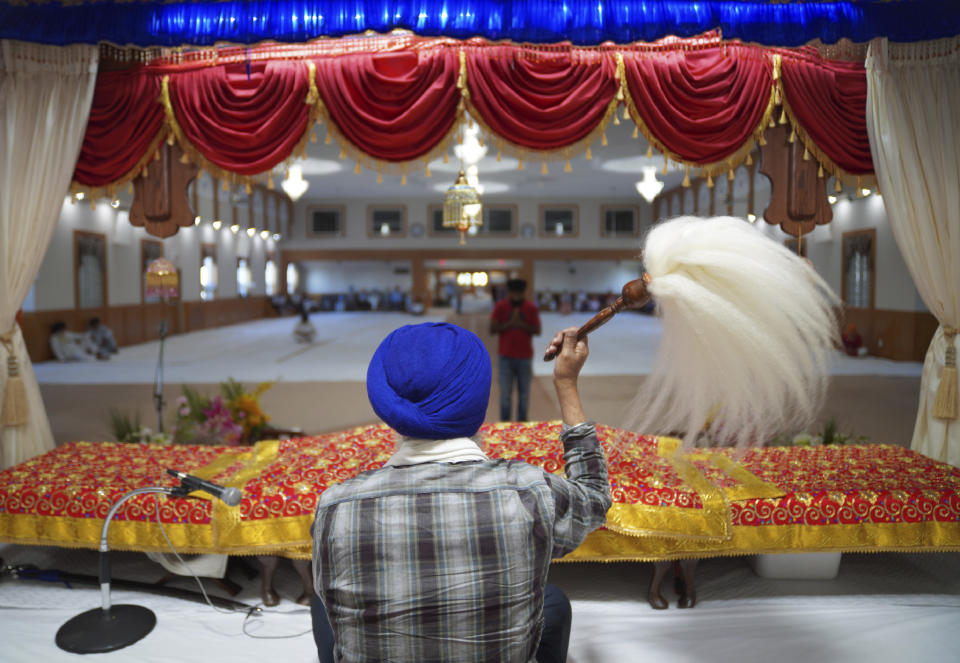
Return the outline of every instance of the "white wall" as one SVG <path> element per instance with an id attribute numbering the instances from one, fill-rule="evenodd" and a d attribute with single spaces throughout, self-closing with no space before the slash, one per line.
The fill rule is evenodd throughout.
<path id="1" fill-rule="evenodd" d="M 409 291 L 412 285 L 409 261 L 308 261 L 300 264 L 302 281 L 307 294 L 321 294 L 346 293 L 351 287 L 357 291 L 367 289 L 389 290 L 398 285 L 403 292 Z M 399 274 L 395 273 L 396 268 L 406 269 L 406 273 Z"/>
<path id="2" fill-rule="evenodd" d="M 140 274 L 141 239 L 156 239 L 141 229 L 130 225 L 125 211 L 114 210 L 105 200 L 98 201 L 94 210 L 86 200 L 73 204 L 65 199 L 60 218 L 32 288 L 32 293 L 24 303 L 24 311 L 74 308 L 74 230 L 102 233 L 107 237 L 107 304 L 111 306 L 137 304 L 141 302 L 142 278 Z M 217 297 L 236 297 L 236 259 L 238 255 L 249 258 L 254 280 L 251 295 L 265 294 L 264 273 L 266 252 L 275 250 L 273 239 L 263 240 L 257 234 L 251 239 L 242 231 L 234 236 L 227 221 L 219 232 L 212 229 L 209 218 L 198 227 L 180 228 L 174 236 L 163 240 L 165 257 L 181 270 L 181 300 L 196 301 L 200 299 L 199 271 L 201 243 L 214 243 L 218 246 L 219 287 Z M 245 228 L 246 215 L 242 214 L 239 219 Z"/>

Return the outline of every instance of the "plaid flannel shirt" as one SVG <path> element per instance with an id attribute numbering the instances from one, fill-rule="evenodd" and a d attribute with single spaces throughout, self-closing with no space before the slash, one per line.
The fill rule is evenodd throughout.
<path id="1" fill-rule="evenodd" d="M 543 626 L 543 594 L 550 561 L 575 549 L 591 531 L 602 525 L 611 503 L 605 458 L 591 422 L 563 432 L 566 479 L 523 462 L 503 460 L 455 463 L 432 463 L 376 469 L 327 489 L 320 497 L 313 529 L 313 568 L 316 590 L 325 606 L 335 637 L 336 660 L 404 663 L 506 661 L 513 663 L 533 662 Z"/>

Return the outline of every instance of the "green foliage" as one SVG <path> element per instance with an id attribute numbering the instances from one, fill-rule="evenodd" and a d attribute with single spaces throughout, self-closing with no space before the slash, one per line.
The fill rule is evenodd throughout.
<path id="1" fill-rule="evenodd" d="M 131 414 L 112 409 L 109 414 L 110 418 L 110 426 L 113 437 L 119 442 L 129 443 L 140 442 L 140 434 L 141 426 L 139 413 Z"/>

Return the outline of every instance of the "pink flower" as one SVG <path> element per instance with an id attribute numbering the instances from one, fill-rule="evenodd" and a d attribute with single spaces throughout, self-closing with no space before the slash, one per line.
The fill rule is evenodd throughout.
<path id="1" fill-rule="evenodd" d="M 185 417 L 189 415 L 190 413 L 190 408 L 186 406 L 180 408 L 179 413 L 180 416 Z"/>

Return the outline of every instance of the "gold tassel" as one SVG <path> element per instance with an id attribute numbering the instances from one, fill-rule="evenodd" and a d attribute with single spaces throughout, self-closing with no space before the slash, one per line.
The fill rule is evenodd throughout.
<path id="1" fill-rule="evenodd" d="M 668 158 L 665 154 L 664 157 L 664 163 L 662 171 L 662 175 L 666 175 L 668 170 Z"/>
<path id="2" fill-rule="evenodd" d="M 354 171 L 357 175 L 361 174 L 362 170 L 361 164 L 357 161 Z"/>
<path id="3" fill-rule="evenodd" d="M 483 136 L 479 135 L 477 139 L 478 139 L 478 144 L 481 148 L 485 146 L 485 141 Z"/>
<path id="4" fill-rule="evenodd" d="M 431 175 L 430 167 L 428 162 L 425 166 L 425 177 L 430 177 Z"/>
<path id="5" fill-rule="evenodd" d="M 792 144 L 795 143 L 796 139 L 796 134 L 795 130 L 792 130 L 790 134 L 788 139 L 788 143 Z"/>
<path id="6" fill-rule="evenodd" d="M 771 117 L 768 123 L 768 128 L 775 128 L 776 124 L 773 118 Z"/>
<path id="7" fill-rule="evenodd" d="M 173 133 L 169 133 L 167 136 L 166 141 L 167 145 L 172 147 L 175 143 L 175 139 Z"/>
<path id="8" fill-rule="evenodd" d="M 96 201 L 91 195 L 90 202 L 90 209 L 93 211 L 97 210 L 96 209 Z"/>
<path id="9" fill-rule="evenodd" d="M 187 164 L 190 162 L 189 158 L 186 153 L 185 153 L 180 156 L 179 161 L 182 164 Z"/>
<path id="10" fill-rule="evenodd" d="M 449 159 L 448 152 L 445 151 L 443 154 L 443 158 L 442 162 L 445 164 L 449 163 Z"/>
<path id="11" fill-rule="evenodd" d="M 403 173 L 401 177 L 401 186 L 406 186 L 407 180 L 407 178 L 406 173 Z"/>
<path id="12" fill-rule="evenodd" d="M 160 154 L 158 149 L 154 154 L 153 156 L 153 160 L 155 161 L 159 161 L 160 159 Z"/>
<path id="13" fill-rule="evenodd" d="M 524 166 L 523 165 L 523 160 L 522 156 L 518 158 L 518 165 L 517 170 L 518 170 L 522 171 Z"/>
<path id="14" fill-rule="evenodd" d="M 319 141 L 318 140 L 315 128 L 311 130 L 310 141 L 312 143 L 316 143 Z"/>
<path id="15" fill-rule="evenodd" d="M 810 154 L 807 148 L 805 147 L 803 156 L 803 160 L 805 161 L 809 161 L 810 159 Z"/>
<path id="16" fill-rule="evenodd" d="M 787 118 L 785 112 L 786 111 L 782 109 L 778 124 L 783 125 L 787 123 Z"/>
<path id="17" fill-rule="evenodd" d="M 70 196 L 70 203 L 71 205 L 75 205 L 76 203 L 76 199 L 75 194 Z"/>
<path id="18" fill-rule="evenodd" d="M 324 143 L 324 144 L 328 145 L 331 144 L 331 136 L 329 132 L 327 132 L 325 136 Z"/>
<path id="19" fill-rule="evenodd" d="M 648 148 L 646 154 L 646 158 L 650 159 L 651 158 L 653 157 L 653 151 L 652 144 L 648 144 Z"/>
<path id="20" fill-rule="evenodd" d="M 245 193 L 248 195 L 252 194 L 252 188 L 251 184 L 248 182 L 246 183 L 245 184 Z"/>
<path id="21" fill-rule="evenodd" d="M 228 182 L 225 178 L 223 181 L 222 179 L 222 190 L 225 192 L 229 191 L 229 186 Z M 285 178 L 289 178 L 289 173 L 288 171 L 285 177 Z"/>
<path id="22" fill-rule="evenodd" d="M 383 180 L 382 172 L 378 170 L 377 177 L 377 181 L 376 179 L 377 184 L 382 184 Z"/>
<path id="23" fill-rule="evenodd" d="M 569 158 L 567 158 L 565 164 L 564 170 L 567 174 L 568 173 L 572 172 L 571 164 Z"/>
<path id="24" fill-rule="evenodd" d="M 346 159 L 347 155 L 347 154 L 344 148 L 341 148 L 339 155 L 339 159 L 344 160 L 342 159 Z"/>
<path id="25" fill-rule="evenodd" d="M 842 191 L 842 186 L 841 182 L 839 178 L 835 178 L 835 192 L 837 193 L 841 193 Z"/>
<path id="26" fill-rule="evenodd" d="M 940 419 L 947 419 L 956 420 L 958 416 L 958 380 L 958 373 L 956 363 L 956 354 L 955 337 L 958 330 L 946 327 L 943 332 L 948 345 L 945 354 L 945 364 L 940 376 L 940 380 L 932 410 L 933 416 Z"/>
<path id="27" fill-rule="evenodd" d="M 759 137 L 758 144 L 758 145 L 763 146 L 764 146 L 768 143 L 766 141 L 763 133 L 761 133 Z"/>
<path id="28" fill-rule="evenodd" d="M 128 183 L 128 193 L 132 195 L 134 192 L 134 186 L 132 180 Z"/>
<path id="29" fill-rule="evenodd" d="M 707 182 L 707 184 L 708 188 L 712 188 L 714 186 L 714 182 L 712 176 L 713 175 L 708 175 Z"/>
<path id="30" fill-rule="evenodd" d="M 733 169 L 728 170 L 728 175 L 727 177 L 728 181 L 733 182 L 735 179 L 735 174 Z"/>
<path id="31" fill-rule="evenodd" d="M 548 169 L 547 165 L 545 161 L 542 162 L 541 174 L 546 176 L 547 174 L 548 176 Z"/>
<path id="32" fill-rule="evenodd" d="M 818 170 L 818 178 L 823 178 L 824 176 L 824 172 L 822 164 L 820 164 Z"/>
<path id="33" fill-rule="evenodd" d="M 685 173 L 684 178 L 682 184 L 683 187 L 690 187 L 691 183 L 690 181 L 689 174 L 690 169 L 688 165 L 685 170 Z"/>
<path id="34" fill-rule="evenodd" d="M 624 105 L 623 112 L 623 119 L 625 120 L 629 120 L 630 118 L 629 109 L 625 106 Z"/>
<path id="35" fill-rule="evenodd" d="M 28 410 L 25 387 L 19 373 L 19 366 L 16 357 L 11 353 L 7 360 L 7 380 L 3 397 L 2 410 L 0 414 L 0 425 L 7 427 L 23 426 L 27 424 L 28 418 Z M 9 352 L 11 347 L 7 346 Z"/>
<path id="36" fill-rule="evenodd" d="M 268 190 L 272 190 L 271 191 L 275 189 L 275 185 L 273 176 L 271 175 L 268 179 L 267 186 Z"/>
<path id="37" fill-rule="evenodd" d="M 502 154 L 500 150 L 501 149 L 498 149 L 496 157 L 496 161 L 499 162 L 501 162 L 502 158 Z"/>
<path id="38" fill-rule="evenodd" d="M 608 142 L 607 137 L 605 131 L 604 131 L 601 136 L 601 146 L 607 146 Z"/>
<path id="39" fill-rule="evenodd" d="M 753 161 L 751 153 L 747 153 L 745 164 L 748 165 L 752 165 Z"/>
<path id="40" fill-rule="evenodd" d="M 613 123 L 616 127 L 620 125 L 620 121 L 619 116 L 615 113 L 614 112 L 613 119 Z"/>
<path id="41" fill-rule="evenodd" d="M 590 147 L 588 145 L 585 156 L 586 160 L 592 160 L 592 152 Z"/>
<path id="42" fill-rule="evenodd" d="M 632 133 L 632 138 L 634 139 L 638 139 L 639 137 L 639 132 L 638 127 L 635 126 Z"/>

